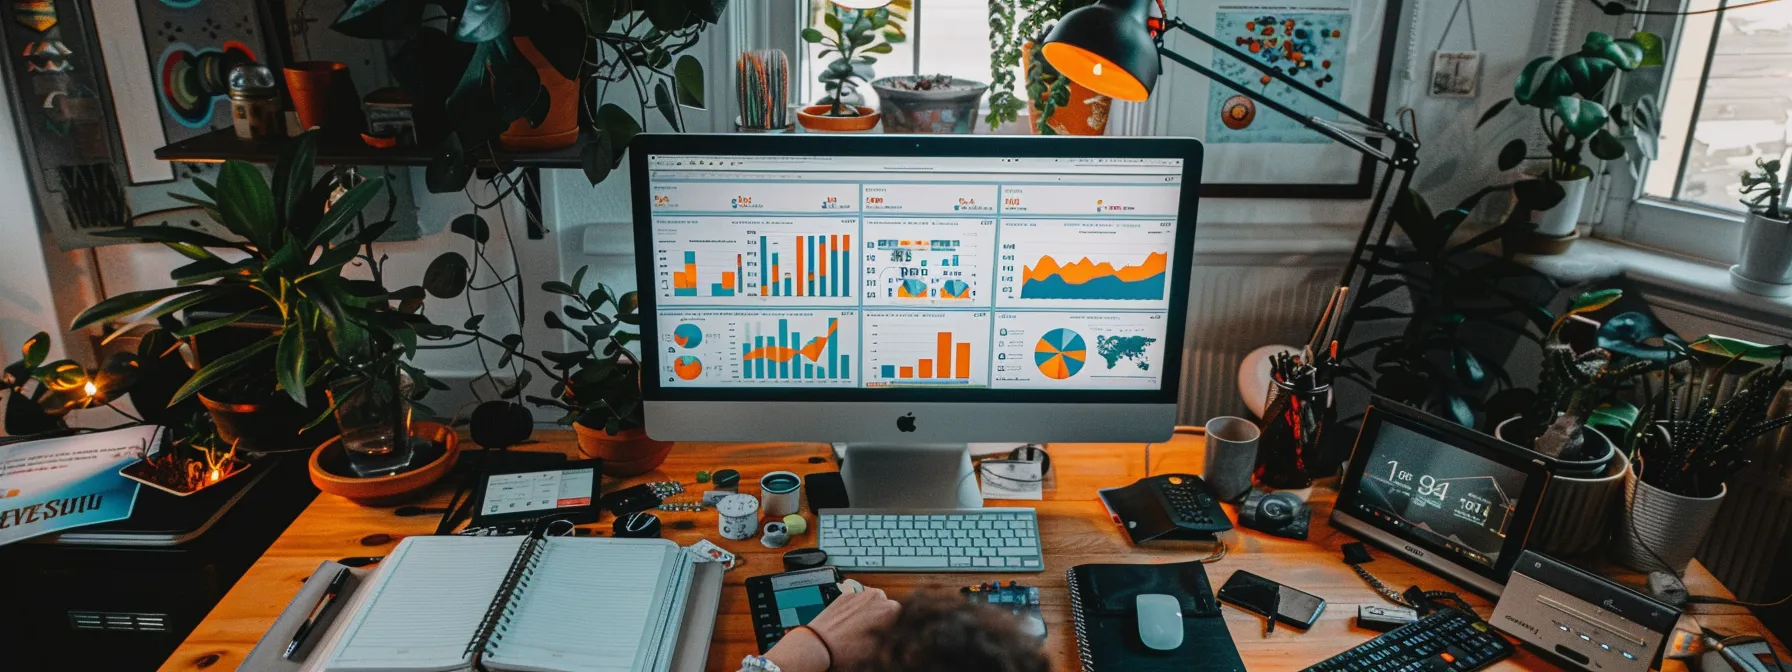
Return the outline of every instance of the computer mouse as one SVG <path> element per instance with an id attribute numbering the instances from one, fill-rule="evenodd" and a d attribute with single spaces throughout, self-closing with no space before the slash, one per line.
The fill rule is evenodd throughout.
<path id="1" fill-rule="evenodd" d="M 1183 640 L 1183 620 L 1178 599 L 1170 595 L 1154 593 L 1136 595 L 1135 602 L 1139 633 L 1142 642 L 1149 648 L 1162 651 L 1171 651 L 1179 648 Z"/>

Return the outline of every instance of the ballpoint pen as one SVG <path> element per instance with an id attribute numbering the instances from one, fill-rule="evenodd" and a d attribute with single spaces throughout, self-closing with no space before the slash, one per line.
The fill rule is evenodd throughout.
<path id="1" fill-rule="evenodd" d="M 283 658 L 291 660 L 293 655 L 305 641 L 317 624 L 319 617 L 335 600 L 339 595 L 350 573 L 349 567 L 342 567 L 334 577 L 326 588 L 324 593 L 310 611 L 305 621 L 301 624 L 283 653 Z"/>

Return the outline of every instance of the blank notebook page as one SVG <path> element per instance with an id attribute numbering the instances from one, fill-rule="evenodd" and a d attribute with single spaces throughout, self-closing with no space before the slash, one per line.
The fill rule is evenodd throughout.
<path id="1" fill-rule="evenodd" d="M 331 672 L 370 670 L 449 670 L 466 667 L 469 657 L 464 653 L 493 601 L 525 537 L 409 537 L 387 562 L 384 574 L 345 633 L 327 668 Z"/>
<path id="2" fill-rule="evenodd" d="M 602 672 L 642 670 L 658 645 L 649 629 L 665 596 L 677 545 L 665 540 L 557 538 L 548 539 L 540 561 L 519 597 L 514 617 L 489 644 L 486 663 L 509 670 L 572 670 Z"/>

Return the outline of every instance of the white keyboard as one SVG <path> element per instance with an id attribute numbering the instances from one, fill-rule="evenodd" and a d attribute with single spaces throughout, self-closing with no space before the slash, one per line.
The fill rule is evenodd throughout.
<path id="1" fill-rule="evenodd" d="M 1038 572 L 1044 569 L 1036 512 L 1030 508 L 928 509 L 825 509 L 820 511 L 819 534 L 820 548 L 828 554 L 828 563 L 843 570 L 871 572 Z"/>

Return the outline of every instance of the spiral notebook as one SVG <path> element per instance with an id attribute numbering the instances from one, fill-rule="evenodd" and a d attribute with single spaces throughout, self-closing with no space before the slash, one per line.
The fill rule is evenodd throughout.
<path id="1" fill-rule="evenodd" d="M 1228 631 L 1202 564 L 1195 562 L 1151 565 L 1094 564 L 1071 567 L 1067 577 L 1082 672 L 1244 672 L 1245 668 Z M 1180 646 L 1168 652 L 1145 647 L 1138 633 L 1136 599 L 1139 594 L 1166 594 L 1177 598 L 1183 618 L 1184 636 Z"/>
<path id="2" fill-rule="evenodd" d="M 689 590 L 694 557 L 667 540 L 560 537 L 442 537 L 409 537 L 396 548 L 343 612 L 354 614 L 345 627 L 335 630 L 304 669 L 308 672 L 461 672 L 481 667 L 492 672 L 663 672 L 670 667 Z"/>

